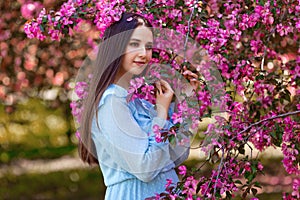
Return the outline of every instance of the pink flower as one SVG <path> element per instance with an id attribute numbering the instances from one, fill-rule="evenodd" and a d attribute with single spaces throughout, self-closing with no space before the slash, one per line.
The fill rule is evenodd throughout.
<path id="1" fill-rule="evenodd" d="M 167 179 L 167 184 L 166 182 L 165 188 L 168 188 L 172 183 L 172 179 Z"/>
<path id="2" fill-rule="evenodd" d="M 300 199 L 300 178 L 295 178 L 293 182 L 293 189 L 292 196 L 298 198 L 296 199 Z"/>
<path id="3" fill-rule="evenodd" d="M 88 94 L 87 95 L 88 83 L 84 82 L 77 82 L 75 88 L 75 92 L 80 99 L 82 99 L 86 98 Z"/>
<path id="4" fill-rule="evenodd" d="M 182 117 L 180 113 L 176 113 L 174 112 L 171 117 L 171 119 L 172 119 L 174 124 L 180 123 L 184 122 L 183 121 Z"/>
<path id="5" fill-rule="evenodd" d="M 59 40 L 59 36 L 60 32 L 61 31 L 57 30 L 50 29 L 48 33 L 50 36 L 52 40 Z"/>
<path id="6" fill-rule="evenodd" d="M 203 134 L 211 134 L 215 129 L 215 125 L 213 124 L 208 124 L 207 129 Z"/>
<path id="7" fill-rule="evenodd" d="M 260 53 L 262 50 L 262 48 L 263 44 L 261 40 L 251 40 L 250 42 L 251 50 L 256 54 Z"/>
<path id="8" fill-rule="evenodd" d="M 139 4 L 143 5 L 144 7 L 144 4 L 149 0 L 138 0 Z"/>
<path id="9" fill-rule="evenodd" d="M 153 128 L 153 132 L 155 135 L 155 139 L 157 143 L 158 143 L 162 142 L 161 131 L 160 133 L 161 130 L 159 126 L 158 125 L 154 125 Z"/>
<path id="10" fill-rule="evenodd" d="M 154 93 L 154 86 L 152 85 L 144 85 L 146 86 L 142 87 L 141 91 L 145 94 L 144 100 L 145 98 L 145 100 L 152 99 L 152 97 Z"/>
<path id="11" fill-rule="evenodd" d="M 289 24 L 289 26 L 285 25 L 284 25 L 280 23 L 281 24 L 277 24 L 276 27 L 276 29 L 280 36 L 282 36 L 286 35 L 291 32 L 293 31 L 293 27 Z"/>
<path id="12" fill-rule="evenodd" d="M 296 22 L 295 26 L 298 30 L 299 32 L 300 28 L 300 19 Z M 299 5 L 299 7 L 300 7 L 300 6 Z"/>
<path id="13" fill-rule="evenodd" d="M 192 199 L 190 200 L 194 199 L 191 197 L 196 193 L 196 189 L 198 182 L 193 176 L 189 176 L 186 180 L 184 184 L 184 187 L 182 191 L 183 194 L 187 194 L 187 197 L 189 197 L 185 199 Z"/>
<path id="14" fill-rule="evenodd" d="M 263 166 L 259 161 L 258 164 L 257 168 L 261 171 L 263 170 Z"/>
<path id="15" fill-rule="evenodd" d="M 179 173 L 180 175 L 185 176 L 186 174 L 187 169 L 186 166 L 182 165 L 178 167 Z"/>
<path id="16" fill-rule="evenodd" d="M 248 163 L 245 163 L 244 168 L 246 171 L 251 172 L 251 166 L 250 162 L 246 162 Z"/>
<path id="17" fill-rule="evenodd" d="M 137 78 L 130 80 L 130 86 L 128 92 L 129 93 L 137 93 L 139 88 L 145 83 L 144 78 L 142 77 L 137 77 Z"/>
<path id="18" fill-rule="evenodd" d="M 33 16 L 40 11 L 42 7 L 42 4 L 40 2 L 36 1 L 37 2 L 31 2 L 23 4 L 21 8 L 21 13 L 24 18 L 27 19 L 27 20 L 32 18 L 36 16 Z"/>
<path id="19" fill-rule="evenodd" d="M 75 133 L 76 138 L 79 140 L 81 139 L 80 134 L 79 130 L 78 132 L 77 130 Z"/>

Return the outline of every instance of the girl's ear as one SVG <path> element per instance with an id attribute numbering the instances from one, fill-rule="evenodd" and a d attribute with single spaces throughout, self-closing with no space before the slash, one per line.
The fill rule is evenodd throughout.
<path id="1" fill-rule="evenodd" d="M 141 26 L 146 26 L 145 23 L 145 21 L 141 18 L 137 18 L 138 24 Z"/>

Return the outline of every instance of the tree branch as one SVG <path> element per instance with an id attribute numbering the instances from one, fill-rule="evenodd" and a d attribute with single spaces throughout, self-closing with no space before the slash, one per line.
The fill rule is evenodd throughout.
<path id="1" fill-rule="evenodd" d="M 295 111 L 282 114 L 268 118 L 261 120 L 252 124 L 243 130 L 238 133 L 237 135 L 241 134 L 247 131 L 253 127 L 258 125 L 264 122 L 275 119 L 289 116 L 293 115 L 300 114 L 300 110 L 296 111 Z"/>
<path id="2" fill-rule="evenodd" d="M 188 39 L 190 31 L 190 25 L 192 18 L 194 14 L 195 6 L 196 5 L 198 4 L 199 0 L 197 0 L 193 6 L 192 5 L 192 9 L 193 7 L 192 12 L 189 18 L 188 23 L 188 29 L 186 35 L 184 46 L 184 59 L 186 59 L 186 51 Z"/>

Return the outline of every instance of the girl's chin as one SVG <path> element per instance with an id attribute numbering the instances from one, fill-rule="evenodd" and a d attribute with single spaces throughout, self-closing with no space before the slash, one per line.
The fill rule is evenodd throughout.
<path id="1" fill-rule="evenodd" d="M 130 69 L 130 73 L 134 75 L 139 75 L 145 70 L 146 66 L 142 66 L 140 67 L 135 68 L 131 70 Z"/>

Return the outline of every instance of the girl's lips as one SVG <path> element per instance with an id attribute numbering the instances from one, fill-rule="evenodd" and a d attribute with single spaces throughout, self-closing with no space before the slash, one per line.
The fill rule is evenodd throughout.
<path id="1" fill-rule="evenodd" d="M 146 64 L 145 62 L 140 62 L 134 61 L 134 63 L 140 66 L 142 66 Z"/>

